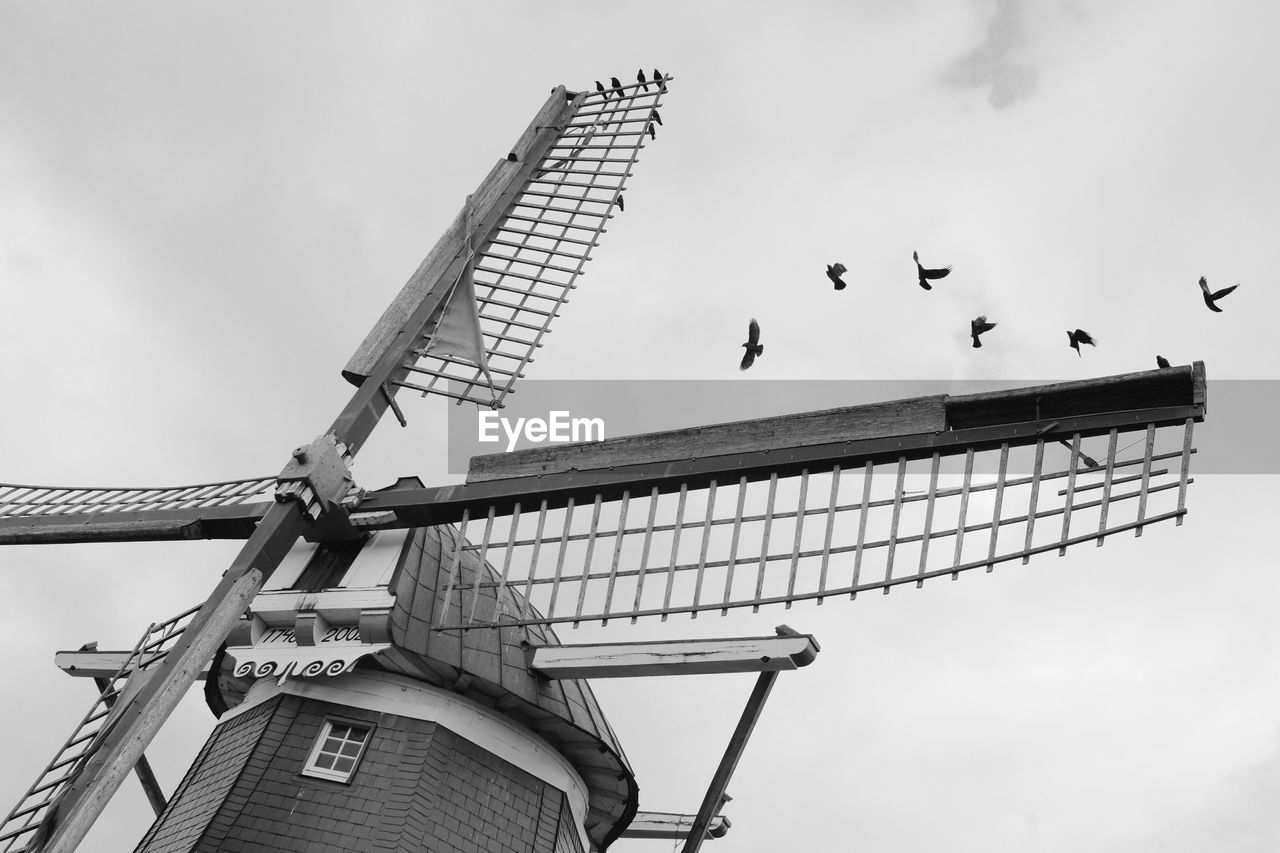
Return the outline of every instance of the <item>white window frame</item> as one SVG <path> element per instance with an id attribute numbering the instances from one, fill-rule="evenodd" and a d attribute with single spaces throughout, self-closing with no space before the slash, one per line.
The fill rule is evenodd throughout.
<path id="1" fill-rule="evenodd" d="M 349 782 L 359 767 L 362 758 L 371 740 L 375 727 L 371 722 L 351 720 L 337 718 L 326 718 L 315 741 L 302 771 L 303 775 L 339 782 Z M 353 758 L 350 770 L 342 771 L 320 767 L 317 763 L 323 752 L 323 747 L 331 735 L 335 726 L 364 729 L 366 733 L 358 751 Z M 344 743 L 352 742 L 344 739 Z"/>

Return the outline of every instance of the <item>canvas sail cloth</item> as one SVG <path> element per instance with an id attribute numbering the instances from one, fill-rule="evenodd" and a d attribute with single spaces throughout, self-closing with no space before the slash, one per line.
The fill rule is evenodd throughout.
<path id="1" fill-rule="evenodd" d="M 481 328 L 474 283 L 475 256 L 474 235 L 472 228 L 472 197 L 468 196 L 466 205 L 467 255 L 463 270 L 448 295 L 436 326 L 427 345 L 420 351 L 421 355 L 445 356 L 474 365 L 482 372 L 490 388 L 496 390 L 489 368 Z"/>

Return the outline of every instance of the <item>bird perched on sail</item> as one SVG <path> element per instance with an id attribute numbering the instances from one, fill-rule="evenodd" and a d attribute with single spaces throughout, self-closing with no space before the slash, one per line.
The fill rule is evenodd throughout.
<path id="1" fill-rule="evenodd" d="M 612 87 L 618 94 L 620 97 L 622 94 L 622 85 L 619 79 L 615 76 L 610 78 Z"/>
<path id="2" fill-rule="evenodd" d="M 660 92 L 665 92 L 665 81 L 664 77 L 656 67 L 653 71 L 652 81 L 658 84 Z"/>
<path id="3" fill-rule="evenodd" d="M 656 140 L 656 134 L 653 123 L 649 122 L 647 127 L 647 131 L 651 139 Z"/>
<path id="4" fill-rule="evenodd" d="M 1215 312 L 1222 312 L 1221 308 L 1217 307 L 1216 301 L 1234 291 L 1240 285 L 1238 284 L 1213 292 L 1209 290 L 1207 279 L 1202 276 L 1199 280 L 1199 286 L 1202 291 L 1204 302 L 1209 309 Z"/>
<path id="5" fill-rule="evenodd" d="M 596 91 L 600 94 L 607 100 L 608 96 L 608 93 L 605 89 L 600 81 L 596 79 L 595 83 Z"/>
<path id="6" fill-rule="evenodd" d="M 623 194 L 619 193 L 616 198 L 616 202 L 618 207 L 620 211 L 624 211 L 625 209 Z"/>
<path id="7" fill-rule="evenodd" d="M 649 89 L 645 75 L 643 69 L 639 69 L 637 75 L 637 80 L 643 88 L 643 91 L 647 92 Z"/>
<path id="8" fill-rule="evenodd" d="M 1160 355 L 1156 355 L 1156 361 L 1158 368 L 1162 369 L 1166 369 L 1171 367 L 1169 360 L 1164 357 Z"/>
<path id="9" fill-rule="evenodd" d="M 927 269 L 920 264 L 918 257 L 918 252 L 913 252 L 913 259 L 916 263 L 918 272 L 918 282 L 921 287 L 926 290 L 931 290 L 932 286 L 928 282 L 931 280 L 937 280 L 946 277 L 952 270 L 951 266 L 938 269 Z"/>
<path id="10" fill-rule="evenodd" d="M 662 125 L 663 123 L 659 113 L 656 109 L 652 109 L 650 118 L 655 121 L 656 121 L 658 125 Z"/>
<path id="11" fill-rule="evenodd" d="M 740 345 L 746 349 L 740 364 L 740 370 L 744 371 L 751 367 L 755 359 L 763 353 L 763 345 L 759 343 L 760 329 L 758 322 L 754 318 L 750 320 L 748 332 L 748 341 Z"/>
<path id="12" fill-rule="evenodd" d="M 1096 340 L 1087 332 L 1078 328 L 1073 331 L 1067 330 L 1070 347 L 1077 351 L 1079 357 L 1081 354 L 1080 345 L 1084 344 L 1096 346 Z"/>
<path id="13" fill-rule="evenodd" d="M 827 277 L 833 282 L 834 289 L 838 291 L 845 289 L 847 285 L 841 277 L 848 269 L 841 263 L 837 263 L 827 265 L 826 272 Z"/>
<path id="14" fill-rule="evenodd" d="M 971 328 L 972 348 L 981 348 L 980 335 L 995 328 L 997 324 L 988 322 L 985 315 L 979 315 L 977 318 L 971 321 Z"/>

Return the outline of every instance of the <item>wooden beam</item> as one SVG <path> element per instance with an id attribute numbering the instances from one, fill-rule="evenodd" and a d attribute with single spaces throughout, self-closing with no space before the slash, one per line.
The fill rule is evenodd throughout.
<path id="1" fill-rule="evenodd" d="M 107 651 L 76 650 L 55 652 L 55 665 L 69 675 L 75 677 L 110 678 L 116 674 L 132 654 L 127 651 Z M 206 667 L 197 678 L 204 679 L 209 675 Z"/>
<path id="2" fill-rule="evenodd" d="M 938 432 L 946 427 L 943 395 L 903 400 L 608 439 L 604 441 L 559 445 L 472 457 L 467 478 L 468 483 L 609 468 L 626 465 L 657 464 L 707 456 L 757 452 L 871 438 Z"/>
<path id="3" fill-rule="evenodd" d="M 133 769 L 153 810 L 154 814 L 159 817 L 167 806 L 167 801 L 150 764 L 144 753 L 139 758 Z M 94 677 L 95 684 L 101 695 L 110 688 L 112 681 L 112 675 L 103 677 Z M 107 708 L 113 707 L 117 700 L 117 696 L 107 696 L 104 701 Z"/>
<path id="4" fill-rule="evenodd" d="M 759 676 L 720 763 L 714 775 L 687 837 L 682 853 L 697 853 L 710 828 L 715 814 L 722 806 L 725 799 L 725 791 L 768 697 L 778 676 L 778 672 L 765 672 Z"/>
<path id="5" fill-rule="evenodd" d="M 1025 388 L 946 397 L 946 429 L 967 429 L 1006 423 L 1037 421 L 1046 423 L 1064 417 L 1071 418 L 1131 410 L 1154 409 L 1181 406 L 1205 406 L 1203 362 L 1190 365 L 1043 385 Z"/>
<path id="6" fill-rule="evenodd" d="M 407 340 L 396 341 L 433 291 L 452 284 L 451 270 L 460 265 L 468 239 L 473 236 L 484 238 L 511 205 L 537 165 L 559 136 L 560 128 L 573 115 L 574 107 L 564 88 L 556 87 L 511 151 L 517 155 L 517 162 L 499 159 L 473 195 L 473 225 L 479 234 L 467 234 L 467 210 L 461 211 L 386 309 L 344 368 L 343 376 L 358 386 L 364 378 L 373 374 L 380 359 L 393 347 L 406 350 L 415 345 L 418 330 L 411 330 Z M 486 240 L 480 239 L 476 248 L 478 253 L 485 248 Z"/>
<path id="7" fill-rule="evenodd" d="M 940 435 L 955 431 L 999 428 L 1027 424 L 1036 429 L 1045 423 L 1124 414 L 1137 411 L 1197 407 L 1196 420 L 1203 420 L 1204 394 L 1203 363 L 1188 366 L 966 395 L 938 395 L 708 426 L 614 438 L 603 441 L 556 445 L 472 457 L 466 483 L 471 484 L 527 478 L 614 471 L 629 466 L 673 466 L 710 457 L 732 458 L 766 453 L 782 461 L 798 457 L 797 450 L 839 443 L 851 444 L 868 440 L 891 441 L 896 437 Z"/>
<path id="8" fill-rule="evenodd" d="M 257 522 L 273 504 L 266 502 L 256 502 L 229 506 L 171 510 L 148 510 L 132 512 L 112 512 L 0 518 L 0 545 L 17 544 L 59 544 L 116 541 L 157 541 L 191 539 L 247 539 L 252 533 Z"/>
<path id="9" fill-rule="evenodd" d="M 627 643 L 537 646 L 530 649 L 530 669 L 549 679 L 632 677 L 779 671 L 796 669 L 813 661 L 820 647 L 811 635 L 633 642 Z"/>
<path id="10" fill-rule="evenodd" d="M 629 826 L 619 836 L 623 838 L 659 839 L 682 839 L 687 837 L 696 816 L 675 813 L 653 812 L 637 812 Z M 720 838 L 727 834 L 731 824 L 728 818 L 722 815 L 716 815 L 708 825 L 707 836 L 713 839 Z"/>
<path id="11" fill-rule="evenodd" d="M 1156 409 L 1114 412 L 1053 420 L 1054 428 L 1046 432 L 1045 424 L 1033 421 L 892 437 L 830 442 L 811 446 L 779 446 L 767 451 L 687 459 L 679 461 L 609 467 L 604 469 L 474 482 L 449 486 L 387 489 L 367 494 L 357 509 L 357 523 L 372 530 L 457 523 L 465 511 L 482 518 L 494 506 L 499 514 L 510 513 L 517 502 L 528 505 L 546 501 L 549 509 L 563 508 L 571 497 L 577 503 L 594 502 L 598 494 L 605 500 L 616 500 L 624 493 L 657 487 L 661 493 L 672 493 L 683 487 L 690 490 L 705 487 L 712 479 L 724 483 L 724 476 L 746 477 L 749 482 L 822 470 L 836 464 L 849 471 L 871 461 L 875 464 L 927 458 L 936 452 L 944 456 L 963 455 L 971 448 L 976 451 L 1033 444 L 1042 437 L 1079 434 L 1083 437 L 1105 434 L 1115 427 L 1124 433 L 1149 425 L 1182 425 L 1186 419 L 1203 420 L 1204 406 L 1186 405 Z M 396 521 L 362 522 L 362 516 L 393 511 Z"/>

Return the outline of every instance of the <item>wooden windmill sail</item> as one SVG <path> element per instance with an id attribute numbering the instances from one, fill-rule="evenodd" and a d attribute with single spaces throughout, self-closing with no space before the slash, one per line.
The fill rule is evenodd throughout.
<path id="1" fill-rule="evenodd" d="M 498 407 L 526 370 L 601 237 L 667 90 L 669 78 L 586 93 L 555 90 L 505 160 L 496 164 L 342 371 L 357 391 L 321 437 L 295 450 L 278 476 L 171 488 L 56 488 L 0 484 L 0 544 L 218 538 L 247 540 L 218 586 L 199 609 L 147 632 L 132 653 L 110 658 L 86 649 L 78 666 L 105 679 L 97 705 L 0 829 L 0 851 L 73 850 L 187 688 L 207 671 L 211 705 L 258 709 L 221 724 L 207 755 L 224 748 L 230 729 L 264 732 L 278 723 L 289 677 L 417 691 L 450 719 L 464 715 L 477 730 L 519 719 L 532 752 L 549 742 L 564 760 L 521 768 L 519 754 L 493 755 L 564 790 L 561 801 L 542 793 L 538 812 L 567 830 L 545 842 L 603 849 L 635 822 L 641 835 L 686 836 L 689 851 L 725 828 L 718 817 L 725 785 L 779 669 L 803 665 L 817 652 L 812 639 L 789 632 L 717 646 L 711 657 L 676 648 L 611 650 L 612 672 L 589 652 L 557 647 L 555 624 L 611 623 L 843 597 L 983 569 L 1184 517 L 1193 424 L 1206 414 L 1202 365 L 984 395 L 931 397 L 475 459 L 462 485 L 426 487 L 411 479 L 368 493 L 353 481 L 350 464 L 386 411 L 407 422 L 397 398 L 404 389 Z M 636 814 L 636 786 L 616 738 L 581 679 L 651 671 L 758 671 L 761 677 L 697 816 Z M 201 758 L 140 849 L 185 823 L 207 760 Z M 368 718 L 354 712 L 314 746 L 334 774 Z M 336 696 L 320 682 L 291 694 L 297 715 Z M 207 813 L 201 825 L 229 832 L 236 821 Z M 473 704 L 450 711 L 441 684 Z"/>

